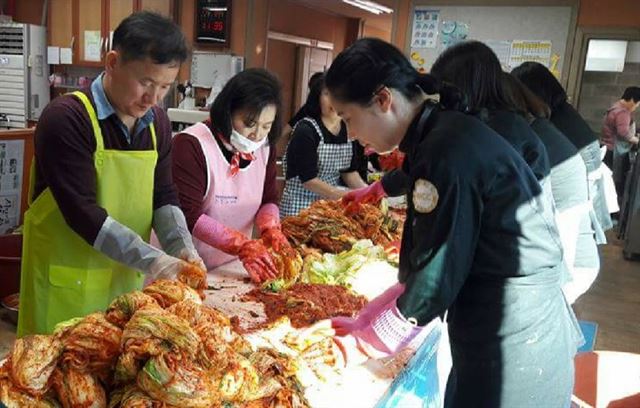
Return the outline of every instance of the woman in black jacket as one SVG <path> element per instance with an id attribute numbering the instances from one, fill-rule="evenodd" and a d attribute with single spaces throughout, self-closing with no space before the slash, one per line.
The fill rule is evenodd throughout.
<path id="1" fill-rule="evenodd" d="M 327 84 L 333 105 L 346 124 L 350 137 L 379 152 L 388 151 L 398 146 L 406 155 L 403 168 L 409 179 L 408 207 L 402 242 L 398 284 L 373 301 L 355 319 L 335 318 L 332 322 L 338 334 L 351 334 L 365 350 L 375 349 L 390 355 L 409 343 L 427 323 L 448 311 L 448 325 L 453 361 L 445 398 L 446 407 L 568 407 L 573 383 L 574 317 L 561 292 L 562 255 L 556 230 L 537 203 L 542 189 L 530 167 L 504 139 L 475 117 L 453 110 L 444 110 L 442 105 L 458 107 L 459 93 L 451 92 L 431 76 L 418 73 L 398 49 L 378 39 L 361 39 L 338 55 L 327 74 Z M 440 105 L 428 99 L 427 95 L 440 93 Z"/>
<path id="2" fill-rule="evenodd" d="M 613 227 L 604 192 L 604 180 L 601 168 L 603 166 L 598 138 L 578 112 L 568 103 L 565 90 L 555 77 L 544 65 L 534 62 L 526 62 L 512 70 L 512 74 L 517 78 L 548 105 L 551 110 L 550 120 L 574 145 L 578 150 L 584 161 L 587 169 L 589 186 L 589 197 L 593 205 L 592 225 L 596 233 L 596 240 L 598 244 L 606 243 L 605 231 Z"/>
<path id="3" fill-rule="evenodd" d="M 506 91 L 514 102 L 516 108 L 528 119 L 532 128 L 540 138 L 547 150 L 551 164 L 550 182 L 556 210 L 556 220 L 563 245 L 565 262 L 569 271 L 569 279 L 562 287 L 569 304 L 573 304 L 578 298 L 589 289 L 596 278 L 600 267 L 600 261 L 590 217 L 591 204 L 589 200 L 589 191 L 586 167 L 577 149 L 562 132 L 557 129 L 549 119 L 550 111 L 548 106 L 513 75 L 504 72 L 503 77 Z"/>

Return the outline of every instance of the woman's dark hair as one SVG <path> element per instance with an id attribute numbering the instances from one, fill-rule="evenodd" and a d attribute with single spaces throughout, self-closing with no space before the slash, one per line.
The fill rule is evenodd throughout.
<path id="1" fill-rule="evenodd" d="M 560 83 L 552 73 L 542 64 L 535 62 L 525 62 L 510 72 L 548 105 L 552 111 L 567 100 L 566 92 Z"/>
<path id="2" fill-rule="evenodd" d="M 634 103 L 640 102 L 640 87 L 638 87 L 632 86 L 625 89 L 624 94 L 623 92 L 622 99 L 623 99 L 627 101 L 633 100 Z"/>
<path id="3" fill-rule="evenodd" d="M 159 14 L 147 11 L 142 11 L 130 15 L 121 22 L 113 33 L 113 49 L 119 52 L 122 56 L 123 61 L 140 60 L 149 57 L 155 64 L 166 64 L 175 62 L 182 63 L 187 59 L 189 52 L 184 35 L 180 27 L 173 21 Z"/>
<path id="4" fill-rule="evenodd" d="M 316 72 L 312 74 L 308 81 L 308 88 L 310 89 L 317 80 L 325 78 L 324 77 L 324 72 Z"/>
<path id="5" fill-rule="evenodd" d="M 505 91 L 515 105 L 516 110 L 524 114 L 529 114 L 537 118 L 544 118 L 548 119 L 550 116 L 550 108 L 536 95 L 514 76 L 508 73 L 502 73 Z"/>
<path id="6" fill-rule="evenodd" d="M 277 78 L 266 70 L 258 68 L 251 68 L 237 74 L 228 81 L 215 99 L 210 110 L 210 117 L 214 129 L 221 133 L 225 139 L 229 139 L 232 129 L 232 115 L 239 110 L 247 111 L 250 120 L 254 120 L 267 105 L 276 105 L 276 115 L 268 136 L 270 144 L 274 144 L 281 132 L 281 87 Z"/>
<path id="7" fill-rule="evenodd" d="M 386 87 L 394 89 L 410 100 L 422 94 L 421 90 L 425 93 L 430 95 L 438 93 L 441 89 L 440 84 L 430 75 L 418 73 L 403 54 L 394 46 L 379 39 L 371 38 L 364 38 L 357 41 L 338 55 L 331 65 L 325 77 L 325 83 L 334 98 L 347 102 L 368 105 L 377 92 Z M 452 92 L 446 99 L 451 103 L 457 102 Z"/>
<path id="8" fill-rule="evenodd" d="M 317 121 L 320 120 L 322 115 L 320 99 L 322 92 L 325 88 L 325 79 L 323 74 L 316 77 L 310 85 L 309 93 L 308 93 L 306 101 L 304 105 L 304 111 L 305 115 L 312 118 Z"/>
<path id="9" fill-rule="evenodd" d="M 430 73 L 440 81 L 450 83 L 457 87 L 466 95 L 468 107 L 472 112 L 477 112 L 483 109 L 492 110 L 512 110 L 514 105 L 506 93 L 503 86 L 501 65 L 495 53 L 486 45 L 477 41 L 470 41 L 457 44 L 445 50 L 436 60 Z"/>

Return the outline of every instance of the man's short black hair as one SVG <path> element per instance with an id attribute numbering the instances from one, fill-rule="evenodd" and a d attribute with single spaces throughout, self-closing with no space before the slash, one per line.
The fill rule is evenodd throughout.
<path id="1" fill-rule="evenodd" d="M 155 64 L 166 64 L 174 62 L 182 63 L 187 59 L 189 52 L 184 35 L 179 26 L 171 20 L 157 13 L 146 11 L 142 11 L 133 14 L 123 20 L 114 31 L 113 38 L 113 49 L 120 52 L 124 61 L 141 60 L 149 57 Z"/>
<path id="2" fill-rule="evenodd" d="M 625 89 L 622 98 L 623 99 L 627 101 L 633 100 L 634 104 L 640 102 L 640 87 L 638 87 L 632 86 Z"/>

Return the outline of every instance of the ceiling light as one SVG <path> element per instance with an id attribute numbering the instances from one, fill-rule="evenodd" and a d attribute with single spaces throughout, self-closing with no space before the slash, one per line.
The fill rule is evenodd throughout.
<path id="1" fill-rule="evenodd" d="M 348 4 L 365 10 L 374 14 L 378 15 L 382 13 L 392 13 L 393 9 L 387 7 L 375 2 L 366 0 L 343 0 L 343 2 Z"/>
<path id="2" fill-rule="evenodd" d="M 377 9 L 384 13 L 392 13 L 393 9 L 390 8 L 375 2 L 366 0 L 354 0 L 358 3 L 372 7 Z"/>
<path id="3" fill-rule="evenodd" d="M 365 5 L 354 0 L 343 0 L 343 2 L 356 7 L 360 8 L 377 15 L 381 14 L 383 12 L 376 8 Z"/>

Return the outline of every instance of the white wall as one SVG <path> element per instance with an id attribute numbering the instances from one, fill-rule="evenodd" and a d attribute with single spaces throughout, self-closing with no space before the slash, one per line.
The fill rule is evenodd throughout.
<path id="1" fill-rule="evenodd" d="M 626 62 L 636 63 L 640 63 L 640 41 L 632 41 L 634 42 L 629 42 L 627 48 Z"/>

